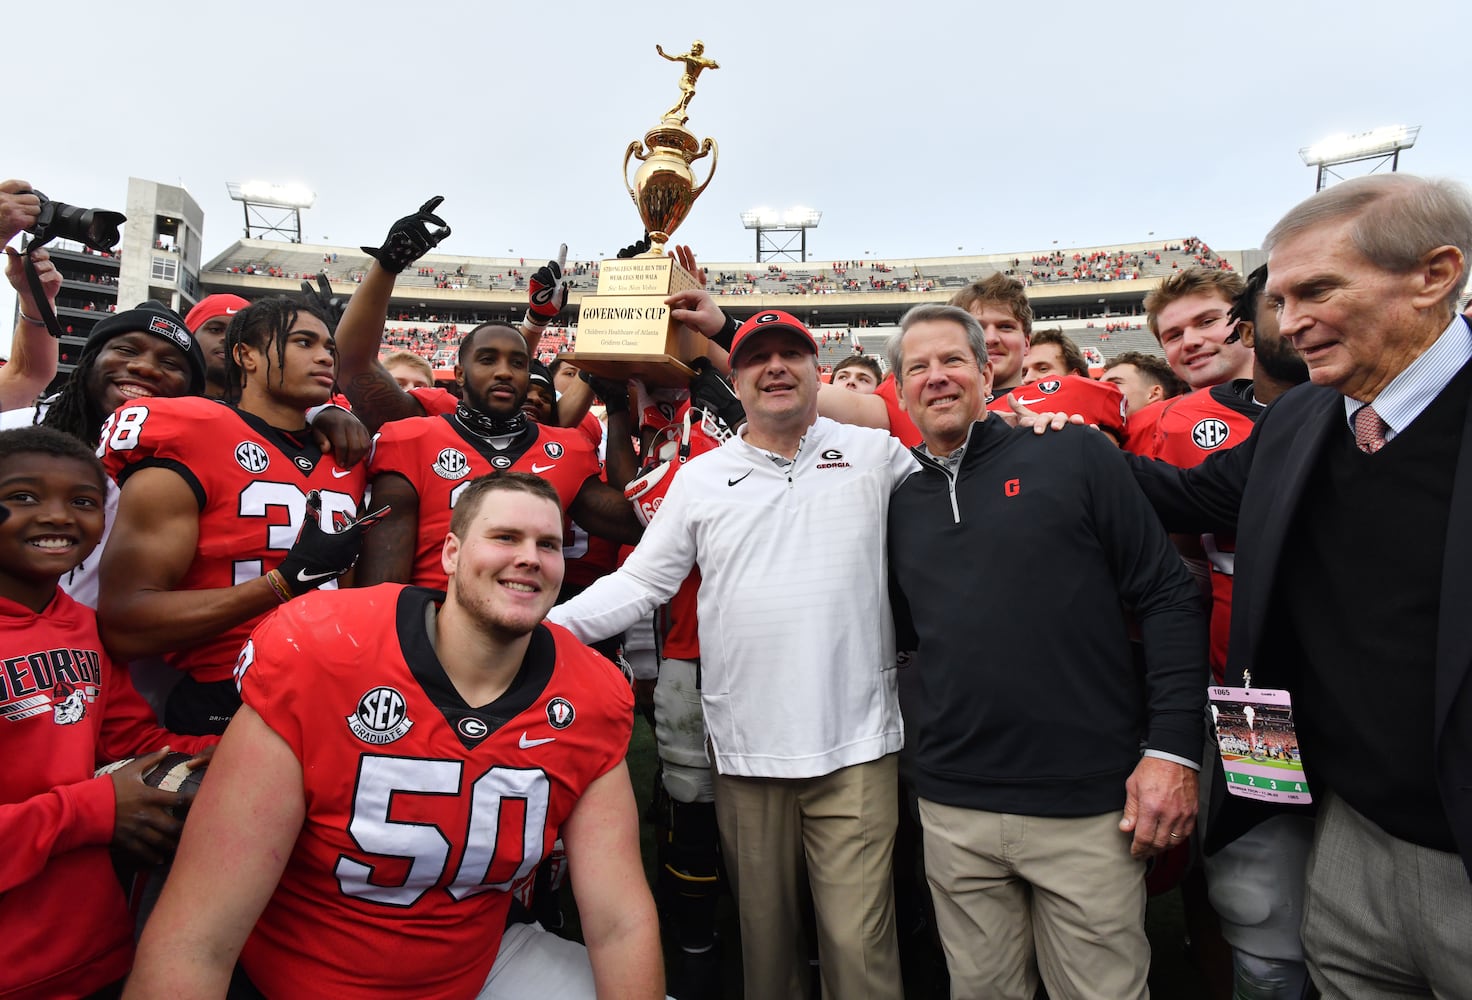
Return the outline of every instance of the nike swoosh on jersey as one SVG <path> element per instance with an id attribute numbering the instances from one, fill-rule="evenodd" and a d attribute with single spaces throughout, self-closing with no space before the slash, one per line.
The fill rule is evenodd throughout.
<path id="1" fill-rule="evenodd" d="M 1025 399 L 1019 396 L 1014 397 L 1019 404 L 1026 406 L 1033 406 L 1033 405 L 1046 402 L 1046 397 L 1041 397 L 1037 399 Z"/>
<path id="2" fill-rule="evenodd" d="M 752 470 L 748 469 L 742 476 L 734 479 L 728 479 L 728 487 L 732 487 L 742 481 L 748 476 L 750 475 Z"/>
<path id="3" fill-rule="evenodd" d="M 299 571 L 296 577 L 297 581 L 305 584 L 328 579 L 335 577 L 337 574 L 331 570 L 323 573 L 307 574 L 304 569 Z"/>
<path id="4" fill-rule="evenodd" d="M 534 739 L 529 739 L 525 730 L 519 739 L 518 744 L 521 749 L 527 749 L 553 742 L 557 738 L 553 737 Z"/>
<path id="5" fill-rule="evenodd" d="M 544 466 L 540 466 L 535 463 L 531 464 L 531 470 L 533 474 L 541 474 L 555 468 L 555 463 Z"/>
<path id="6" fill-rule="evenodd" d="M 334 467 L 331 471 L 334 478 L 342 478 L 352 474 L 352 470 L 340 470 Z"/>

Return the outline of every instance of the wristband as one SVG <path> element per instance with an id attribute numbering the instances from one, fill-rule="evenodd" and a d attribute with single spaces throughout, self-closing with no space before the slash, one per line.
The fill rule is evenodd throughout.
<path id="1" fill-rule="evenodd" d="M 739 329 L 741 325 L 733 316 L 725 313 L 725 323 L 721 330 L 709 339 L 718 346 L 725 350 L 729 351 L 735 334 Z"/>
<path id="2" fill-rule="evenodd" d="M 278 569 L 272 569 L 265 574 L 265 578 L 277 596 L 281 604 L 289 603 L 293 596 L 286 584 L 285 580 Z"/>
<path id="3" fill-rule="evenodd" d="M 331 401 L 326 403 L 319 404 L 306 410 L 304 415 L 307 424 L 310 426 L 322 413 L 330 408 L 344 409 Z M 342 412 L 349 412 L 345 410 Z"/>
<path id="4" fill-rule="evenodd" d="M 17 310 L 21 320 L 29 324 L 44 327 L 47 325 L 44 320 L 32 317 L 28 315 L 22 310 L 18 308 Z"/>
<path id="5" fill-rule="evenodd" d="M 542 318 L 529 308 L 527 308 L 522 325 L 535 328 L 539 330 L 543 330 L 550 324 L 550 318 L 546 319 Z"/>

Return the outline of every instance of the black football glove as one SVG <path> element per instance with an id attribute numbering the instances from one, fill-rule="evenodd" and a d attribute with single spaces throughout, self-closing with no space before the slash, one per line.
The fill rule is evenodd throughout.
<path id="1" fill-rule="evenodd" d="M 635 257 L 648 251 L 651 245 L 648 232 L 646 231 L 642 239 L 635 243 L 618 251 L 616 257 L 619 259 L 626 259 Z"/>
<path id="2" fill-rule="evenodd" d="M 443 219 L 433 213 L 443 200 L 443 196 L 433 196 L 415 213 L 397 220 L 391 227 L 381 248 L 361 247 L 363 252 L 376 259 L 383 269 L 394 274 L 400 273 L 410 264 L 417 260 L 451 234 L 451 230 Z M 431 231 L 430 224 L 439 227 Z"/>
<path id="3" fill-rule="evenodd" d="M 556 261 L 550 261 L 534 272 L 529 282 L 527 321 L 535 326 L 545 326 L 556 318 L 567 302 L 568 290 L 564 280 L 563 267 Z"/>
<path id="4" fill-rule="evenodd" d="M 313 489 L 306 497 L 306 515 L 297 539 L 278 568 L 293 596 L 299 596 L 341 576 L 353 567 L 360 553 L 364 532 L 388 513 L 389 508 L 385 507 L 354 519 L 338 515 L 337 531 L 329 533 L 320 524 L 322 508 L 320 492 Z"/>
<path id="5" fill-rule="evenodd" d="M 688 363 L 697 373 L 689 385 L 692 405 L 702 408 L 717 415 L 733 433 L 746 418 L 744 408 L 728 383 L 714 367 L 708 358 L 698 357 Z"/>
<path id="6" fill-rule="evenodd" d="M 629 388 L 627 380 L 621 380 L 604 378 L 582 370 L 578 376 L 589 385 L 595 397 L 603 404 L 609 413 L 620 412 L 627 412 L 629 405 Z"/>
<path id="7" fill-rule="evenodd" d="M 330 332 L 334 331 L 345 310 L 346 304 L 340 296 L 333 295 L 331 286 L 325 273 L 317 273 L 316 278 L 317 284 L 315 288 L 309 280 L 302 280 L 301 285 L 304 297 L 321 308 L 329 319 Z"/>

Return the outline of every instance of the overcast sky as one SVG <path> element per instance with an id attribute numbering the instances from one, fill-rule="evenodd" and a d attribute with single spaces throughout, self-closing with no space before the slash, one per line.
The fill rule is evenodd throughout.
<path id="1" fill-rule="evenodd" d="M 1218 3 L 1090 2 L 912 4 L 847 0 L 824 4 L 622 2 L 276 5 L 73 0 L 62 19 L 41 6 L 30 30 L 53 41 L 12 62 L 0 175 L 20 177 L 69 204 L 123 209 L 129 175 L 186 186 L 204 210 L 206 260 L 243 234 L 240 206 L 227 198 L 227 180 L 302 181 L 318 194 L 303 223 L 307 242 L 377 245 L 389 223 L 437 193 L 454 232 L 444 252 L 547 259 L 564 240 L 576 259 L 612 254 L 643 231 L 618 174 L 623 151 L 677 99 L 679 68 L 655 55 L 655 43 L 680 53 L 698 36 L 721 68 L 701 76 L 688 127 L 720 143 L 718 173 L 677 236 L 706 260 L 752 260 L 754 239 L 739 223 L 742 208 L 808 205 L 824 212 L 808 248 L 817 260 L 1006 252 L 1198 235 L 1219 249 L 1252 248 L 1282 212 L 1313 191 L 1314 175 L 1296 151 L 1323 136 L 1399 123 L 1424 127 L 1402 170 L 1472 180 L 1466 53 L 1472 10 L 1466 0 Z M 12 316 L 9 286 L 0 291 L 0 317 Z"/>

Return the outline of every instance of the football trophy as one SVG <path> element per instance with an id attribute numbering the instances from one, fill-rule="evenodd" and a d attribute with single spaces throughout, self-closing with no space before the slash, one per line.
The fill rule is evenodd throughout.
<path id="1" fill-rule="evenodd" d="M 602 261 L 596 293 L 581 299 L 575 353 L 568 356 L 578 367 L 608 378 L 641 378 L 649 385 L 683 387 L 694 374 L 687 362 L 706 353 L 710 342 L 701 334 L 673 320 L 664 299 L 680 291 L 700 287 L 700 280 L 665 254 L 672 236 L 714 175 L 719 151 L 713 138 L 698 139 L 686 126 L 688 109 L 700 72 L 720 67 L 704 55 L 704 44 L 697 39 L 687 52 L 673 56 L 656 45 L 659 56 L 685 67 L 679 82 L 681 97 L 643 137 L 628 144 L 623 167 L 625 184 L 648 233 L 650 250 L 633 258 Z M 710 155 L 706 179 L 697 185 L 692 164 Z M 631 182 L 628 176 L 630 160 L 641 161 Z"/>

